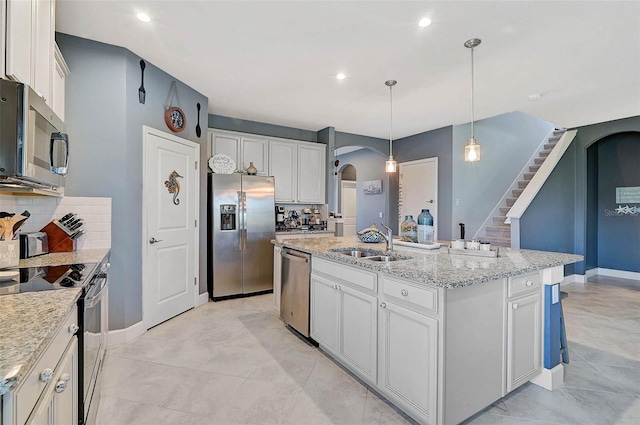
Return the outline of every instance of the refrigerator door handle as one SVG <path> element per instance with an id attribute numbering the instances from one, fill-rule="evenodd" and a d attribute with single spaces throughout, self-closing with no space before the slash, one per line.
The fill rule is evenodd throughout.
<path id="1" fill-rule="evenodd" d="M 243 207 L 242 211 L 243 217 L 243 231 L 244 235 L 243 240 L 243 250 L 246 250 L 247 246 L 247 196 L 246 192 L 242 191 L 243 197 Z"/>
<path id="2" fill-rule="evenodd" d="M 243 251 L 243 211 L 242 213 L 243 207 L 242 201 L 244 196 L 242 196 L 243 192 L 239 191 L 237 193 L 238 198 L 237 202 L 238 206 L 237 218 L 238 222 L 238 249 Z"/>

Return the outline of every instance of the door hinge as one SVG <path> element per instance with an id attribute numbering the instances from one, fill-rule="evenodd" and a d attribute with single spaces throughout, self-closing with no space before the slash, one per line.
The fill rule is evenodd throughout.
<path id="1" fill-rule="evenodd" d="M 194 278 L 194 285 L 197 286 L 197 278 Z"/>
<path id="2" fill-rule="evenodd" d="M 198 168 L 198 161 L 195 161 L 195 170 L 199 169 Z"/>
<path id="3" fill-rule="evenodd" d="M 195 224 L 194 228 L 195 226 L 197 229 L 198 223 L 197 219 L 193 221 L 196 222 L 193 224 Z"/>

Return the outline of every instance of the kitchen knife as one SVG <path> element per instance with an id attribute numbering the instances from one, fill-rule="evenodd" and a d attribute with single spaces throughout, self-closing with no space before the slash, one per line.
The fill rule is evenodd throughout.
<path id="1" fill-rule="evenodd" d="M 70 236 L 71 239 L 76 239 L 83 235 L 85 232 L 85 230 L 83 229 L 77 231 Z"/>
<path id="2" fill-rule="evenodd" d="M 69 230 L 72 231 L 73 231 L 79 228 L 83 225 L 83 222 L 81 218 L 80 221 L 71 226 L 70 226 Z"/>
<path id="3" fill-rule="evenodd" d="M 70 220 L 65 223 L 64 222 L 64 226 L 68 229 L 70 228 L 81 220 L 80 218 L 75 218 L 71 220 Z"/>
<path id="4" fill-rule="evenodd" d="M 58 220 L 59 223 L 62 223 L 67 220 L 71 218 L 75 214 L 71 213 L 68 213 L 63 216 L 63 217 Z"/>
<path id="5" fill-rule="evenodd" d="M 71 213 L 71 216 L 67 218 L 67 219 L 60 223 L 64 226 L 67 225 L 68 225 L 69 222 L 75 220 L 76 216 L 76 214 L 75 213 Z"/>

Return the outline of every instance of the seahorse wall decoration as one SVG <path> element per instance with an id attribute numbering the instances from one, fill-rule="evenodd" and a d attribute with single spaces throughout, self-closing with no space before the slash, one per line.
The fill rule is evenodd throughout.
<path id="1" fill-rule="evenodd" d="M 179 206 L 180 200 L 176 198 L 178 197 L 180 190 L 180 185 L 177 178 L 184 178 L 180 175 L 174 170 L 170 175 L 168 180 L 164 182 L 164 183 L 168 190 L 168 192 L 173 194 L 173 203 Z"/>

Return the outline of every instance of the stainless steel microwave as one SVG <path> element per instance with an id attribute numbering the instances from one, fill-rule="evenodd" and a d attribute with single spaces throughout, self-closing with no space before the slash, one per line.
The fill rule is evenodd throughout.
<path id="1" fill-rule="evenodd" d="M 64 179 L 68 169 L 69 157 L 69 138 L 64 132 L 64 124 L 39 95 L 27 85 L 7 80 L 0 80 L 0 191 L 20 192 L 25 191 L 62 196 L 64 189 Z"/>

